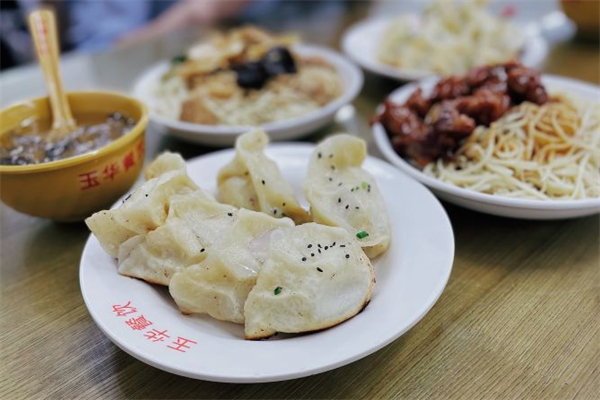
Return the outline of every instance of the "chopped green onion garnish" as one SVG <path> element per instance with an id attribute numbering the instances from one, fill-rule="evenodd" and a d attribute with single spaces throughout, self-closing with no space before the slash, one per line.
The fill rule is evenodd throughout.
<path id="1" fill-rule="evenodd" d="M 179 64 L 184 62 L 187 60 L 187 56 L 185 55 L 178 55 L 180 56 L 176 56 L 171 59 L 171 63 L 174 64 Z"/>
<path id="2" fill-rule="evenodd" d="M 279 295 L 281 293 L 282 289 L 282 287 L 278 286 L 274 289 L 274 295 Z"/>
<path id="3" fill-rule="evenodd" d="M 358 239 L 362 239 L 370 235 L 365 231 L 359 231 L 356 235 L 356 236 Z"/>
<path id="4" fill-rule="evenodd" d="M 362 188 L 366 190 L 368 188 L 369 184 L 366 182 L 362 182 L 361 187 L 362 185 Z"/>

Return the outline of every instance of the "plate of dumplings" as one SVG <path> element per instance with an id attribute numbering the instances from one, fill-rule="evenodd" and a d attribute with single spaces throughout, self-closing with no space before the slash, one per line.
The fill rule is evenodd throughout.
<path id="1" fill-rule="evenodd" d="M 269 144 L 269 137 L 259 129 L 240 136 L 233 148 L 185 161 L 176 153 L 162 153 L 145 170 L 145 181 L 111 208 L 94 214 L 85 221 L 92 233 L 84 249 L 80 267 L 80 283 L 86 306 L 97 325 L 117 346 L 143 362 L 172 373 L 208 381 L 244 383 L 279 381 L 307 376 L 337 368 L 360 359 L 384 347 L 415 325 L 431 308 L 442 293 L 450 274 L 454 255 L 454 240 L 451 225 L 443 208 L 429 190 L 383 161 L 368 156 L 365 141 L 346 134 L 334 134 L 317 145 L 296 143 Z"/>

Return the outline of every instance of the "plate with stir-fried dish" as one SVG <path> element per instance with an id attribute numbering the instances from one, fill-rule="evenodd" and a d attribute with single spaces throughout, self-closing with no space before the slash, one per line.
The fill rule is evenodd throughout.
<path id="1" fill-rule="evenodd" d="M 275 140 L 291 139 L 307 134 L 329 123 L 339 109 L 353 100 L 362 87 L 362 74 L 359 68 L 334 51 L 319 46 L 304 44 L 295 35 L 275 35 L 254 26 L 246 26 L 225 32 L 215 32 L 188 49 L 186 53 L 155 65 L 142 75 L 135 85 L 134 94 L 148 103 L 152 122 L 187 140 L 213 145 L 231 145 L 238 135 L 253 127 L 261 127 Z"/>

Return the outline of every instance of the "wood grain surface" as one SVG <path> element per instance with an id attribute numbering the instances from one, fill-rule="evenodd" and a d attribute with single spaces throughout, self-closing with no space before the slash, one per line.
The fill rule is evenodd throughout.
<path id="1" fill-rule="evenodd" d="M 89 233 L 83 224 L 59 224 L 22 215 L 0 204 L 0 399 L 126 398 L 147 399 L 180 398 L 299 399 L 598 399 L 600 384 L 600 223 L 598 216 L 570 220 L 546 222 L 505 219 L 472 212 L 444 203 L 453 225 L 456 242 L 456 255 L 450 282 L 436 305 L 414 328 L 384 349 L 345 367 L 311 377 L 270 384 L 239 385 L 211 383 L 180 377 L 146 365 L 117 348 L 93 323 L 82 300 L 78 273 L 80 256 Z M 597 44 L 563 43 L 553 47 L 544 70 L 599 83 L 600 56 Z M 397 84 L 367 74 L 364 90 L 354 104 L 355 114 L 308 138 L 314 141 L 328 133 L 344 129 L 358 132 L 371 143 L 367 121 L 377 104 Z M 149 47 L 142 47 L 89 56 L 96 66 L 111 69 L 117 61 L 132 74 L 146 62 Z M 210 150 L 181 142 L 157 132 L 148 132 L 147 159 L 153 158 L 160 150 L 171 149 L 191 158 Z M 372 145 L 371 154 L 378 155 Z"/>

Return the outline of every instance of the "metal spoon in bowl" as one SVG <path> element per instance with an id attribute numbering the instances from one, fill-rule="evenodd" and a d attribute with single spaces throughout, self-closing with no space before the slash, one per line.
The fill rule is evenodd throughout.
<path id="1" fill-rule="evenodd" d="M 63 89 L 59 66 L 59 54 L 58 39 L 54 12 L 46 9 L 41 9 L 31 12 L 28 17 L 29 26 L 35 46 L 38 59 L 42 69 L 48 92 L 52 114 L 52 123 L 51 130 L 47 137 L 47 140 L 54 141 L 72 132 L 78 128 L 72 115 L 66 94 Z"/>

